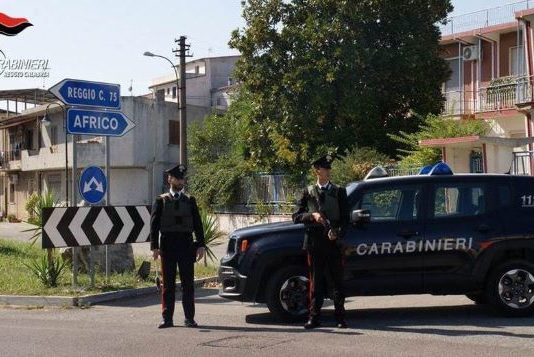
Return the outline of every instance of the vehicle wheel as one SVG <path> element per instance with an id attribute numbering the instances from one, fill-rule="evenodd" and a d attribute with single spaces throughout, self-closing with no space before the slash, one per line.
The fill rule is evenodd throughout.
<path id="1" fill-rule="evenodd" d="M 473 301 L 476 305 L 480 305 L 487 304 L 488 302 L 486 295 L 483 293 L 476 293 L 472 294 L 467 294 L 466 297 Z"/>
<path id="2" fill-rule="evenodd" d="M 275 272 L 270 279 L 267 284 L 265 293 L 267 305 L 270 311 L 276 318 L 288 321 L 294 321 L 301 320 L 307 316 L 308 308 L 307 304 L 308 298 L 308 281 L 306 267 L 295 265 L 291 265 L 280 269 Z"/>
<path id="3" fill-rule="evenodd" d="M 508 316 L 521 317 L 530 315 L 534 313 L 534 264 L 524 261 L 519 260 L 504 263 L 492 271 L 487 282 L 486 295 L 488 301 L 494 308 Z"/>

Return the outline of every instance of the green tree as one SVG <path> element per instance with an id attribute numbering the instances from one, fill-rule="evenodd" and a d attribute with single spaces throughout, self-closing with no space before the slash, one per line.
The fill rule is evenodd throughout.
<path id="1" fill-rule="evenodd" d="M 389 139 L 387 133 L 414 132 L 420 122 L 412 113 L 438 113 L 442 107 L 441 85 L 449 76 L 448 66 L 439 56 L 439 30 L 436 23 L 444 20 L 452 8 L 450 0 L 407 0 L 403 1 L 371 0 L 354 1 L 340 0 L 248 0 L 243 9 L 245 28 L 233 32 L 230 45 L 241 52 L 235 75 L 248 95 L 251 108 L 245 117 L 247 122 L 244 133 L 251 160 L 254 164 L 273 169 L 299 169 L 304 172 L 312 158 L 325 147 L 338 147 L 343 150 L 355 145 L 372 147 L 393 156 L 396 143 Z"/>
<path id="2" fill-rule="evenodd" d="M 433 115 L 428 115 L 420 126 L 418 131 L 414 133 L 407 133 L 402 131 L 398 134 L 390 134 L 391 139 L 407 148 L 404 149 L 398 149 L 401 167 L 406 168 L 422 167 L 422 166 L 434 163 L 441 160 L 441 153 L 440 149 L 427 147 L 421 147 L 418 143 L 422 140 L 438 138 L 446 138 L 476 135 L 485 135 L 490 131 L 491 127 L 489 123 L 483 120 L 456 120 Z"/>
<path id="3" fill-rule="evenodd" d="M 201 122 L 195 122 L 189 126 L 188 141 L 189 159 L 193 176 L 190 182 L 190 190 L 197 198 L 201 207 L 208 208 L 213 205 L 225 205 L 231 203 L 237 196 L 239 189 L 239 183 L 242 178 L 251 172 L 251 168 L 246 161 L 247 153 L 244 133 L 246 129 L 246 118 L 251 110 L 251 105 L 244 94 L 237 94 L 234 101 L 227 112 L 223 115 L 213 114 L 209 115 Z"/>

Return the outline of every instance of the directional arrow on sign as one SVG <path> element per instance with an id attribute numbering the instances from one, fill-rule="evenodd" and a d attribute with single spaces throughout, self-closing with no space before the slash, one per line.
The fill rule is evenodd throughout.
<path id="1" fill-rule="evenodd" d="M 70 134 L 90 135 L 113 136 L 122 136 L 136 126 L 135 123 L 128 119 L 124 113 L 115 111 L 88 110 L 84 109 L 67 109 L 67 127 Z"/>
<path id="2" fill-rule="evenodd" d="M 103 183 L 97 181 L 96 178 L 93 177 L 89 182 L 85 182 L 84 185 L 83 194 L 92 190 L 92 187 L 90 187 L 94 184 L 96 187 L 95 189 L 98 191 L 103 193 L 104 192 Z"/>
<path id="3" fill-rule="evenodd" d="M 65 207 L 43 208 L 42 248 L 50 248 L 95 245 L 133 243 L 149 242 L 150 228 L 150 206 L 103 206 L 101 207 Z"/>
<path id="4" fill-rule="evenodd" d="M 120 85 L 116 84 L 98 82 L 94 82 L 74 79 L 64 79 L 48 90 L 64 103 L 68 105 L 96 107 L 114 109 L 120 109 Z"/>

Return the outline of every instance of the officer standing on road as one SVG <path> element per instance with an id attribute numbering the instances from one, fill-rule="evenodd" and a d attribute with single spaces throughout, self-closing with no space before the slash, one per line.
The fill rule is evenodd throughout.
<path id="1" fill-rule="evenodd" d="M 299 209 L 292 215 L 294 223 L 304 223 L 306 227 L 306 233 L 303 247 L 308 253 L 308 264 L 310 276 L 309 289 L 309 318 L 304 327 L 309 330 L 320 326 L 320 314 L 325 292 L 325 278 L 327 273 L 333 284 L 333 297 L 335 309 L 335 315 L 338 328 L 346 328 L 344 302 L 345 298 L 343 284 L 343 259 L 340 241 L 344 234 L 345 227 L 349 220 L 346 189 L 339 187 L 330 182 L 331 165 L 334 155 L 325 155 L 316 160 L 312 164 L 314 172 L 317 178 L 317 183 L 307 187 L 297 204 Z"/>
<path id="2" fill-rule="evenodd" d="M 161 265 L 163 285 L 162 292 L 162 320 L 158 327 L 163 328 L 172 327 L 175 302 L 176 278 L 176 269 L 178 265 L 182 290 L 182 304 L 184 311 L 185 319 L 184 323 L 186 327 L 198 327 L 194 319 L 195 312 L 194 299 L 194 261 L 202 259 L 205 253 L 204 233 L 198 208 L 195 198 L 184 193 L 186 167 L 181 164 L 166 171 L 170 188 L 169 192 L 158 196 L 153 205 L 151 213 L 151 222 L 150 241 L 154 259 L 161 257 Z M 193 242 L 193 231 L 197 242 Z"/>

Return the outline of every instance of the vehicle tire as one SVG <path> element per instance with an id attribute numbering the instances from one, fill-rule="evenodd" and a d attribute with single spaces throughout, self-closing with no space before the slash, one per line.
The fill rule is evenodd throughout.
<path id="1" fill-rule="evenodd" d="M 534 312 L 534 264 L 521 260 L 517 260 L 504 263 L 495 268 L 489 275 L 486 287 L 486 295 L 488 303 L 497 310 L 507 316 L 516 317 L 523 317 L 532 315 Z"/>
<path id="2" fill-rule="evenodd" d="M 307 316 L 308 310 L 308 283 L 307 270 L 304 266 L 294 265 L 279 268 L 271 277 L 266 285 L 265 296 L 267 305 L 271 313 L 278 319 L 286 321 L 297 321 L 302 320 Z"/>
<path id="3" fill-rule="evenodd" d="M 471 294 L 467 294 L 466 297 L 473 301 L 476 305 L 483 305 L 488 303 L 488 301 L 486 295 L 483 293 L 475 293 Z"/>

